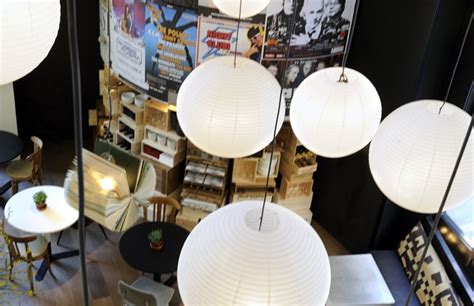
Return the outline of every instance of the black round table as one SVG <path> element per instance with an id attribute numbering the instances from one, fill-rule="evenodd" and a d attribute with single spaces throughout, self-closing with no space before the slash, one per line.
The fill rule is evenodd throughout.
<path id="1" fill-rule="evenodd" d="M 146 222 L 134 226 L 126 231 L 121 238 L 119 244 L 120 253 L 123 258 L 129 265 L 138 270 L 149 273 L 153 273 L 155 281 L 160 281 L 161 273 L 171 273 L 177 270 L 178 261 L 180 253 L 189 232 L 183 228 L 174 224 L 161 222 Z M 163 249 L 159 251 L 151 249 L 149 245 L 148 234 L 154 229 L 162 229 L 162 233 L 164 245 Z"/>
<path id="2" fill-rule="evenodd" d="M 0 165 L 7 163 L 15 158 L 20 155 L 23 149 L 24 144 L 22 140 L 16 135 L 12 133 L 4 131 L 0 131 Z"/>

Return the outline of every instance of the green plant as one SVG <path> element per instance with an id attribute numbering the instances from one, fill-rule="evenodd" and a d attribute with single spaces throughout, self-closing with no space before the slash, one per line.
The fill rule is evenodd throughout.
<path id="1" fill-rule="evenodd" d="M 34 198 L 35 203 L 39 204 L 40 203 L 45 203 L 47 198 L 47 196 L 45 192 L 41 191 L 38 191 L 40 192 L 36 192 L 33 196 L 33 200 Z"/>
<path id="2" fill-rule="evenodd" d="M 162 231 L 161 229 L 158 229 L 151 231 L 148 236 L 148 239 L 152 242 L 156 243 L 161 241 L 162 239 Z"/>

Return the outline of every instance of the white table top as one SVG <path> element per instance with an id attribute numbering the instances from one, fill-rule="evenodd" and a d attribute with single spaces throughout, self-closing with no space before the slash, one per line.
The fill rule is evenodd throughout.
<path id="1" fill-rule="evenodd" d="M 27 232 L 37 234 L 47 234 L 57 232 L 69 227 L 78 219 L 78 211 L 69 205 L 66 201 L 63 188 L 56 186 L 48 186 L 44 185 L 29 188 L 21 191 L 16 194 L 9 199 L 5 207 L 5 217 L 8 223 L 18 229 Z M 37 209 L 32 196 L 39 191 L 44 191 L 47 195 L 47 208 L 41 211 Z"/>
<path id="2" fill-rule="evenodd" d="M 371 254 L 364 254 L 360 255 L 354 255 L 332 256 L 329 257 L 331 269 L 331 284 L 329 298 L 326 305 L 394 305 L 395 301 L 376 263 Z"/>

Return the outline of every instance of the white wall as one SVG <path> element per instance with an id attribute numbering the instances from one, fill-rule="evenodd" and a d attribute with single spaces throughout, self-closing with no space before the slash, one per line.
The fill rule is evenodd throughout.
<path id="1" fill-rule="evenodd" d="M 13 88 L 13 82 L 5 85 L 0 85 L 0 130 L 4 130 L 16 134 L 18 133 L 16 116 L 14 95 Z"/>

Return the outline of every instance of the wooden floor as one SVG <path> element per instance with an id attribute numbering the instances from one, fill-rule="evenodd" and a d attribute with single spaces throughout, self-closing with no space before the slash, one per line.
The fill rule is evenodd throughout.
<path id="1" fill-rule="evenodd" d="M 86 230 L 86 256 L 89 287 L 90 305 L 122 305 L 117 290 L 117 280 L 123 280 L 130 283 L 143 274 L 126 264 L 119 253 L 118 244 L 121 234 L 107 231 L 108 240 L 106 240 L 95 223 L 91 223 Z M 74 257 L 54 262 L 52 266 L 52 275 L 47 273 L 43 281 L 35 283 L 37 295 L 33 297 L 21 296 L 16 300 L 0 301 L 0 305 L 28 305 L 65 306 L 82 305 L 82 288 L 79 257 Z M 43 155 L 43 184 L 62 186 L 66 171 L 69 166 L 74 155 L 73 141 L 57 143 L 45 141 Z M 75 249 L 78 245 L 78 237 L 77 230 L 70 228 L 64 232 L 61 242 L 61 246 L 56 245 L 57 234 L 52 234 L 53 253 Z M 349 253 L 329 234 L 321 227 L 313 222 L 313 226 L 323 241 L 330 256 Z M 175 294 L 170 305 L 181 305 L 178 289 L 175 283 Z M 0 198 L 0 204 L 4 205 L 10 196 L 10 190 Z M 3 172 L 0 172 L 0 184 L 4 183 L 7 179 Z M 20 190 L 32 186 L 25 183 L 20 185 Z M 28 284 L 17 284 L 26 288 Z M 28 152 L 29 146 L 24 151 Z M 36 268 L 40 265 L 37 261 Z M 0 264 L 0 269 L 5 268 Z M 4 209 L 0 209 L 2 215 Z"/>

